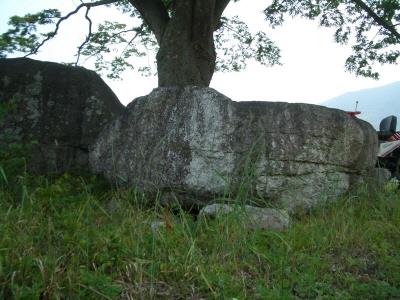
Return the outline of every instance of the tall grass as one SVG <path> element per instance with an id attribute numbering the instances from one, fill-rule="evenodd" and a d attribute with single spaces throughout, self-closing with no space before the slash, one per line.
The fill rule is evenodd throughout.
<path id="1" fill-rule="evenodd" d="M 320 207 L 307 214 L 298 216 L 291 228 L 285 233 L 261 230 L 250 231 L 243 227 L 235 212 L 213 220 L 202 218 L 196 219 L 182 210 L 173 213 L 167 208 L 151 205 L 142 194 L 133 189 L 108 190 L 96 179 L 83 179 L 67 175 L 51 181 L 44 178 L 31 178 L 27 175 L 21 175 L 18 187 L 11 188 L 4 182 L 0 189 L 0 299 L 7 299 L 387 299 L 400 299 L 400 195 L 396 187 L 389 187 L 381 192 L 373 195 L 362 189 L 356 193 L 344 196 L 335 203 Z M 150 225 L 156 220 L 163 220 L 168 226 L 155 228 Z"/>
<path id="2" fill-rule="evenodd" d="M 352 194 L 345 195 L 337 201 L 317 208 L 307 214 L 297 215 L 292 227 L 286 232 L 246 229 L 236 211 L 213 220 L 200 217 L 196 219 L 178 206 L 174 211 L 159 205 L 157 199 L 149 199 L 135 189 L 110 188 L 98 178 L 81 178 L 66 174 L 56 179 L 30 175 L 26 172 L 25 161 L 29 158 L 21 145 L 7 144 L 6 148 L 0 146 L 0 299 L 307 299 L 400 299 L 400 194 L 396 185 L 389 185 L 379 193 L 372 194 L 362 188 Z M 244 168 L 245 183 L 239 186 L 234 201 L 242 204 L 261 201 L 259 199 L 247 199 L 253 195 L 251 184 L 254 168 Z M 156 220 L 164 221 L 165 227 L 152 226 Z"/>

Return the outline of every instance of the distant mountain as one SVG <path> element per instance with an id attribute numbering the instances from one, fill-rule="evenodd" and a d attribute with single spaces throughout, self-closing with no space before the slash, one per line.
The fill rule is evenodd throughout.
<path id="1" fill-rule="evenodd" d="M 378 130 L 380 122 L 385 116 L 394 115 L 398 117 L 398 123 L 397 130 L 400 130 L 400 81 L 380 87 L 361 90 L 347 93 L 323 102 L 319 104 L 329 107 L 341 109 L 347 111 L 354 111 L 357 100 L 358 104 L 357 110 L 361 111 L 359 118 L 363 119 L 369 122 Z"/>

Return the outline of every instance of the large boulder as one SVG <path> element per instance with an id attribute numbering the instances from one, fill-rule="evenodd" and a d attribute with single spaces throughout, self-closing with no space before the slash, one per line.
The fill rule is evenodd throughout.
<path id="1" fill-rule="evenodd" d="M 0 144 L 18 143 L 25 144 L 36 142 L 31 158 L 27 161 L 29 169 L 36 172 L 62 172 L 88 168 L 88 146 L 94 141 L 104 125 L 125 109 L 112 91 L 96 73 L 80 67 L 73 67 L 55 63 L 38 61 L 25 58 L 16 58 L 14 59 L 0 59 L 0 107 L 6 110 L 5 116 L 0 119 Z"/>
<path id="2" fill-rule="evenodd" d="M 308 208 L 321 201 L 333 198 L 347 190 L 355 180 L 374 167 L 377 153 L 377 137 L 373 127 L 364 121 L 350 117 L 345 112 L 316 105 L 264 102 L 234 102 L 211 88 L 187 87 L 183 88 L 158 88 L 147 96 L 138 98 L 130 104 L 124 114 L 107 126 L 91 149 L 90 160 L 92 170 L 114 180 L 136 186 L 145 191 L 174 190 L 196 196 L 185 198 L 199 201 L 199 205 L 212 202 L 215 196 L 228 193 L 240 193 L 242 189 L 250 190 L 274 204 L 292 211 L 298 208 Z"/>

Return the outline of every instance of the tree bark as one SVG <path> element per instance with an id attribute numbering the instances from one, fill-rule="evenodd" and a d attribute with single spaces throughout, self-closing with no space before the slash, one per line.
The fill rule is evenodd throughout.
<path id="1" fill-rule="evenodd" d="M 215 69 L 216 55 L 213 37 L 213 32 L 217 29 L 220 17 L 230 0 L 173 0 L 173 14 L 169 16 L 163 3 L 159 0 L 129 0 L 132 5 L 139 11 L 148 25 L 155 35 L 160 47 L 157 56 L 158 82 L 160 87 L 171 86 L 185 86 L 189 85 L 204 86 L 209 86 Z"/>
<path id="2" fill-rule="evenodd" d="M 209 86 L 215 67 L 216 56 L 213 38 L 214 25 L 214 12 L 215 0 L 177 0 L 175 4 L 174 14 L 167 25 L 162 38 L 157 56 L 158 75 L 158 79 L 159 86 L 185 86 L 190 85 L 205 86 Z"/>
<path id="3" fill-rule="evenodd" d="M 159 44 L 160 42 L 166 26 L 170 19 L 167 11 L 164 5 L 161 0 L 128 0 L 132 6 L 136 8 L 143 18 L 146 23 L 154 34 Z"/>

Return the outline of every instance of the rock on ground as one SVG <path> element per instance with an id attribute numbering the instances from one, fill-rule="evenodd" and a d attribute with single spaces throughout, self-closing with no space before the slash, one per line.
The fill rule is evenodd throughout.
<path id="1" fill-rule="evenodd" d="M 391 173 L 388 169 L 382 168 L 376 168 L 372 169 L 363 176 L 361 183 L 365 185 L 369 192 L 380 192 L 389 181 L 391 178 Z"/>
<path id="2" fill-rule="evenodd" d="M 199 213 L 199 217 L 208 217 L 215 218 L 226 214 L 233 213 L 237 213 L 237 215 L 240 219 L 244 227 L 248 229 L 263 229 L 268 230 L 270 229 L 280 231 L 284 231 L 288 229 L 290 225 L 290 220 L 289 215 L 287 211 L 281 209 L 265 208 L 256 207 L 248 205 L 234 206 L 226 204 L 212 204 L 206 206 L 201 209 Z"/>
<path id="3" fill-rule="evenodd" d="M 88 146 L 93 142 L 104 125 L 125 109 L 112 91 L 96 73 L 80 67 L 73 67 L 55 63 L 38 61 L 25 58 L 16 58 L 14 59 L 0 59 L 0 107 L 7 110 L 5 116 L 0 119 L 0 143 L 30 143 L 35 140 L 38 145 L 27 163 L 30 170 L 38 172 L 61 172 L 88 168 Z"/>
<path id="4" fill-rule="evenodd" d="M 347 190 L 352 185 L 354 177 L 359 177 L 375 166 L 377 147 L 376 132 L 369 123 L 349 116 L 342 111 L 315 105 L 266 102 L 235 102 L 211 88 L 187 87 L 183 88 L 158 88 L 148 95 L 134 100 L 123 114 L 110 124 L 101 134 L 91 149 L 90 160 L 92 170 L 114 180 L 130 185 L 135 185 L 144 191 L 175 190 L 189 194 L 201 205 L 212 203 L 215 195 L 240 193 L 245 190 L 269 200 L 278 206 L 290 210 L 309 208 L 317 203 L 331 199 Z"/>

